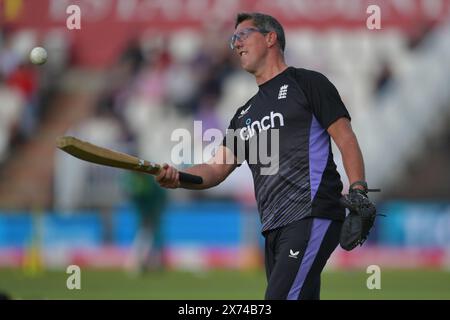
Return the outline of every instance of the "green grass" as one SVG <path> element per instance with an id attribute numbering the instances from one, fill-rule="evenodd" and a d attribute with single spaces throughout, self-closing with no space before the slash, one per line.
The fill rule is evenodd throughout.
<path id="1" fill-rule="evenodd" d="M 422 300 L 434 299 L 432 300 L 450 299 L 450 272 L 446 271 L 426 270 L 381 270 L 381 289 L 375 289 L 369 290 L 366 285 L 367 279 L 370 275 L 363 271 L 355 272 L 325 272 L 322 277 L 322 289 L 321 299 L 355 299 L 359 300 L 394 299 L 407 300 L 411 299 Z"/>
<path id="2" fill-rule="evenodd" d="M 177 300 L 190 299 L 203 299 L 207 300 L 224 299 L 263 299 L 266 282 L 263 271 L 245 272 L 226 270 L 218 270 L 200 273 L 184 272 L 159 272 L 151 273 L 138 277 L 131 277 L 122 271 L 89 269 L 81 271 L 81 290 L 67 290 L 66 285 L 67 275 L 64 270 L 58 271 L 48 271 L 32 277 L 24 274 L 21 270 L 7 269 L 0 269 L 0 291 L 6 292 L 14 299 L 173 299 Z M 321 299 L 450 299 L 450 272 L 427 270 L 415 270 L 411 271 L 397 270 L 382 270 L 380 290 L 369 290 L 366 286 L 366 280 L 369 275 L 360 270 L 353 271 L 327 271 L 323 273 Z"/>

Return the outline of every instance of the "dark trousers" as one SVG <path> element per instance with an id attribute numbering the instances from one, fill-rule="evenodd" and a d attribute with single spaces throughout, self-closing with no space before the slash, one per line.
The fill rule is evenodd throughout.
<path id="1" fill-rule="evenodd" d="M 265 238 L 265 259 L 266 273 L 268 284 L 265 296 L 266 300 L 303 300 L 320 299 L 320 281 L 321 273 L 328 259 L 339 243 L 339 236 L 342 225 L 341 221 L 310 217 L 292 223 L 281 228 L 269 231 L 264 234 Z"/>

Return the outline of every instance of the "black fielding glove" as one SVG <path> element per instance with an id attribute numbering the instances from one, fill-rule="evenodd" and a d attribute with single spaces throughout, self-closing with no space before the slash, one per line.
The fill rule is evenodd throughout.
<path id="1" fill-rule="evenodd" d="M 378 189 L 368 189 L 366 182 L 359 181 L 352 184 L 349 189 L 349 194 L 342 196 L 340 203 L 351 212 L 345 218 L 341 231 L 340 238 L 340 246 L 345 250 L 350 251 L 359 245 L 361 246 L 367 238 L 374 224 L 377 213 L 375 205 L 370 201 L 367 195 L 367 191 L 381 191 Z M 363 186 L 364 190 L 352 188 L 357 184 Z"/>

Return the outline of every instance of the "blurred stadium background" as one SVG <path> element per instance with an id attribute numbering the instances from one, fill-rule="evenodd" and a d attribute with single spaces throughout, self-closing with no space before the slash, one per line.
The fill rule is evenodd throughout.
<path id="1" fill-rule="evenodd" d="M 55 149 L 55 137 L 68 134 L 108 147 L 132 153 L 156 162 L 170 161 L 171 149 L 178 143 L 170 140 L 172 131 L 177 128 L 193 129 L 193 120 L 202 121 L 203 129 L 214 128 L 224 130 L 236 109 L 255 93 L 257 88 L 252 77 L 240 70 L 227 45 L 236 12 L 258 11 L 274 15 L 285 27 L 287 38 L 286 56 L 288 64 L 323 72 L 336 85 L 353 118 L 353 125 L 364 153 L 369 186 L 382 188 L 382 193 L 371 195 L 387 218 L 379 218 L 367 244 L 349 253 L 339 249 L 333 255 L 324 275 L 322 298 L 330 299 L 450 299 L 450 0 L 354 0 L 350 1 L 264 0 L 207 0 L 0 0 L 0 290 L 16 298 L 262 299 L 265 285 L 262 260 L 262 245 L 250 171 L 245 167 L 238 169 L 221 185 L 211 190 L 196 192 L 181 190 L 171 191 L 161 226 L 164 271 L 153 271 L 136 278 L 128 276 L 126 264 L 139 226 L 137 210 L 124 185 L 125 172 L 88 164 L 70 157 Z M 82 268 L 82 291 L 66 289 L 66 267 L 73 263 Z M 382 290 L 367 290 L 365 269 L 370 265 L 380 265 L 382 272 Z M 28 61 L 29 50 L 38 45 L 45 47 L 50 55 L 44 66 L 32 66 Z M 366 8 L 375 3 L 381 8 L 381 30 L 368 30 Z M 67 6 L 77 4 L 81 10 L 81 30 L 67 30 Z M 345 177 L 339 153 L 334 151 L 341 175 Z"/>

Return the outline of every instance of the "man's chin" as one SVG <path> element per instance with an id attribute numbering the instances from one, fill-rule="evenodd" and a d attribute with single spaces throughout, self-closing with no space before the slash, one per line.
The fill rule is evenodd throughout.
<path id="1" fill-rule="evenodd" d="M 248 72 L 250 73 L 254 73 L 255 71 L 253 67 L 248 64 L 244 63 L 241 63 L 241 65 L 242 69 L 243 69 Z"/>

